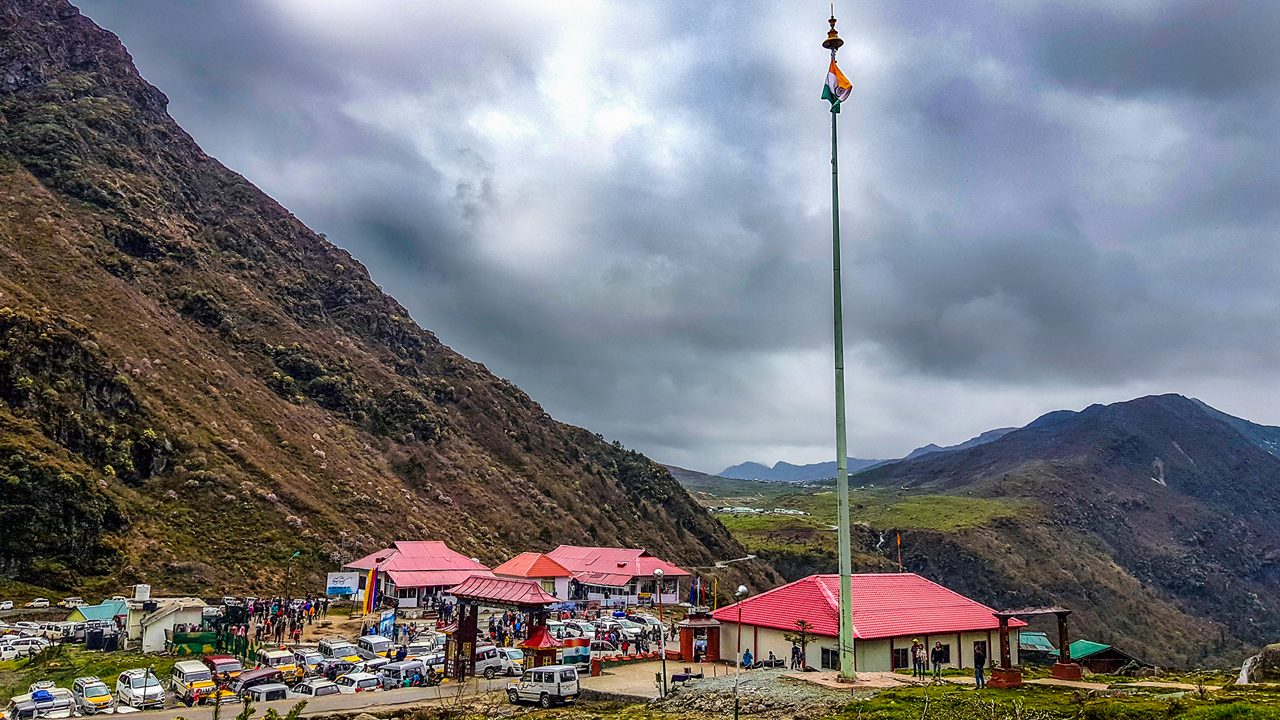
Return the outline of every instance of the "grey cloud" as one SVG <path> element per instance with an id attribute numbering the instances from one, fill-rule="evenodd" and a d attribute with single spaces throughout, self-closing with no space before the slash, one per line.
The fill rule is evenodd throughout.
<path id="1" fill-rule="evenodd" d="M 581 5 L 568 12 L 507 2 L 477 6 L 372 2 L 357 13 L 337 2 L 124 3 L 87 0 L 84 12 L 123 37 L 145 76 L 171 96 L 171 112 L 201 144 L 368 265 L 374 277 L 442 340 L 520 385 L 554 414 L 672 462 L 710 470 L 747 459 L 817 461 L 831 454 L 828 113 L 819 99 L 825 7 L 801 14 L 792 4 L 669 3 Z M 1280 422 L 1263 398 L 1280 390 L 1270 373 L 1280 352 L 1272 326 L 1279 307 L 1274 150 L 1280 123 L 1274 96 L 1276 10 L 1265 4 L 1172 2 L 1004 7 L 996 3 L 884 4 L 842 10 L 843 62 L 857 89 L 840 120 L 853 449 L 861 456 L 888 457 L 929 442 L 949 443 L 1065 405 L 1080 406 L 1149 391 L 1182 391 L 1262 422 Z M 597 66 L 611 72 L 595 86 L 581 86 Z"/>

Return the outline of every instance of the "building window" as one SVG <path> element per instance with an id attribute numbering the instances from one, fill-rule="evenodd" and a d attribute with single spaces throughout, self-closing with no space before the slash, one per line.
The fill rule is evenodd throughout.
<path id="1" fill-rule="evenodd" d="M 911 665 L 909 649 L 905 648 L 894 648 L 892 656 L 892 669 L 908 668 Z"/>
<path id="2" fill-rule="evenodd" d="M 547 593 L 554 595 L 555 593 L 555 581 L 552 579 L 542 579 L 540 582 L 542 590 Z"/>
<path id="3" fill-rule="evenodd" d="M 821 648 L 821 668 L 825 670 L 838 670 L 840 666 L 840 658 L 838 649 L 826 648 Z"/>

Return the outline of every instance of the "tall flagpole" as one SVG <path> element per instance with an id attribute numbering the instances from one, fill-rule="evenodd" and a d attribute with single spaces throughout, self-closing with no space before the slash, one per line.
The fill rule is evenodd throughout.
<path id="1" fill-rule="evenodd" d="M 840 588 L 839 641 L 840 673 L 841 678 L 855 678 L 855 670 L 851 594 L 851 549 L 846 424 L 841 274 L 841 249 L 840 245 L 837 135 L 839 102 L 831 104 L 831 145 L 834 337 L 837 483 L 838 509 L 838 541 Z M 837 51 L 843 44 L 835 29 L 836 19 L 832 13 L 828 35 L 822 46 L 830 50 L 833 63 Z"/>

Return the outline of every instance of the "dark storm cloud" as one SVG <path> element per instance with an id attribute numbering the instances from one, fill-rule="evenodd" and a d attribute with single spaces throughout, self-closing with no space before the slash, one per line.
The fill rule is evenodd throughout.
<path id="1" fill-rule="evenodd" d="M 712 3 L 580 4 L 565 6 L 288 0 L 218 3 L 91 0 L 83 9 L 126 42 L 144 75 L 171 96 L 171 112 L 203 146 L 366 263 L 377 280 L 445 341 L 522 386 L 556 415 L 675 463 L 711 470 L 743 459 L 814 461 L 831 454 L 828 115 L 819 99 L 825 5 Z M 855 97 L 840 116 L 852 437 L 855 455 L 887 457 L 927 442 L 953 443 L 993 426 L 1025 422 L 1042 411 L 1158 391 L 1181 391 L 1260 421 L 1280 421 L 1259 398 L 1274 396 L 1280 251 L 1275 239 L 1280 180 L 1275 162 L 1278 9 L 1266 3 L 1101 2 L 1037 7 L 1019 3 L 880 4 L 842 10 L 842 65 L 855 83 Z"/>

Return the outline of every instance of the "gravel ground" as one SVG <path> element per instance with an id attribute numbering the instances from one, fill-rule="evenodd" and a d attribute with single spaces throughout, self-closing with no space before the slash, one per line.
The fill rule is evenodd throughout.
<path id="1" fill-rule="evenodd" d="M 742 674 L 739 690 L 740 714 L 745 715 L 806 718 L 820 712 L 839 708 L 856 698 L 851 692 L 834 690 L 784 677 L 786 670 L 755 670 Z M 668 698 L 654 702 L 653 707 L 669 712 L 683 712 L 713 714 L 731 714 L 734 706 L 734 675 L 696 680 L 676 690 Z"/>

